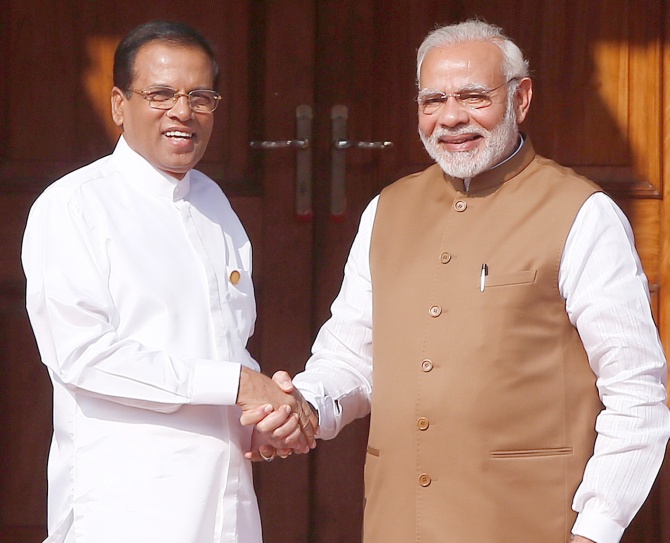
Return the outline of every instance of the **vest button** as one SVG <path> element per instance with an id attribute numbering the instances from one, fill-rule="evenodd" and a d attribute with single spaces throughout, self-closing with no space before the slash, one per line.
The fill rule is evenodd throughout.
<path id="1" fill-rule="evenodd" d="M 426 359 L 422 361 L 421 366 L 423 371 L 426 372 L 430 372 L 433 368 L 433 364 L 431 360 L 427 359 Z"/>
<path id="2" fill-rule="evenodd" d="M 458 212 L 462 212 L 466 210 L 467 208 L 467 204 L 465 201 L 461 200 L 456 200 L 454 203 L 454 209 Z"/>
<path id="3" fill-rule="evenodd" d="M 431 317 L 437 317 L 441 314 L 442 310 L 441 307 L 434 305 L 436 306 L 431 306 L 429 310 L 429 313 Z"/>
<path id="4" fill-rule="evenodd" d="M 440 258 L 441 263 L 444 264 L 448 263 L 451 259 L 451 257 L 450 253 L 446 252 L 442 252 L 444 253 L 441 253 Z"/>
<path id="5" fill-rule="evenodd" d="M 428 474 L 421 474 L 419 477 L 419 484 L 423 487 L 427 487 L 431 484 L 432 480 Z"/>
<path id="6" fill-rule="evenodd" d="M 424 431 L 428 429 L 429 425 L 429 421 L 428 419 L 424 417 L 420 417 L 417 421 L 417 426 L 419 430 Z"/>

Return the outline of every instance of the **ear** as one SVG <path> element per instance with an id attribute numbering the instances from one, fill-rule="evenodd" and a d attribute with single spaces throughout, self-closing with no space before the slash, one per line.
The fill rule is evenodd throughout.
<path id="1" fill-rule="evenodd" d="M 112 118 L 115 124 L 119 127 L 123 128 L 123 110 L 125 103 L 127 99 L 125 95 L 122 90 L 117 87 L 113 87 L 111 94 L 111 106 Z"/>
<path id="2" fill-rule="evenodd" d="M 526 77 L 521 80 L 515 94 L 515 109 L 517 121 L 517 124 L 521 124 L 525 118 L 528 112 L 532 97 L 532 83 L 531 79 Z"/>

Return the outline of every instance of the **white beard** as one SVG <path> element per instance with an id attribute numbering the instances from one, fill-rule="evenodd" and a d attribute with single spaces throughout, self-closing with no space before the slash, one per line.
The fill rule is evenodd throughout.
<path id="1" fill-rule="evenodd" d="M 419 129 L 419 134 L 426 150 L 430 156 L 441 168 L 448 175 L 455 178 L 468 179 L 487 171 L 507 158 L 505 155 L 518 139 L 518 129 L 513 101 L 509 99 L 504 117 L 501 123 L 492 130 L 487 130 L 477 125 L 465 125 L 452 130 L 444 128 L 436 128 L 430 136 L 426 136 Z M 470 151 L 458 151 L 452 152 L 440 147 L 439 142 L 440 137 L 455 137 L 463 134 L 476 134 L 482 136 L 484 140 L 484 144 Z"/>

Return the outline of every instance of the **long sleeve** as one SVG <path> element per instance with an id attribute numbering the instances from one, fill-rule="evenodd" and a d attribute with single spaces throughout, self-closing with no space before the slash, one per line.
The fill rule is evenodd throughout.
<path id="1" fill-rule="evenodd" d="M 590 362 L 605 409 L 596 422 L 597 437 L 594 455 L 588 463 L 583 480 L 574 498 L 573 506 L 579 514 L 573 531 L 600 543 L 616 543 L 647 496 L 662 461 L 670 428 L 670 417 L 666 404 L 666 362 L 650 309 L 647 282 L 636 252 L 629 223 L 617 206 L 604 194 L 595 194 L 583 205 L 569 234 L 559 272 L 559 286 L 571 321 L 578 329 Z M 306 371 L 296 377 L 296 384 L 310 401 L 318 407 L 323 438 L 333 438 L 347 422 L 368 412 L 372 385 L 372 291 L 369 264 L 369 244 L 377 203 L 375 199 L 365 212 L 345 268 L 345 276 L 342 288 L 332 307 L 332 315 L 319 332 Z"/>
<path id="2" fill-rule="evenodd" d="M 253 297 L 226 283 L 228 261 L 235 258 L 234 249 L 227 252 L 221 226 L 208 219 L 193 203 L 183 198 L 172 200 L 173 185 L 163 178 L 154 180 L 168 186 L 170 199 L 150 191 L 142 192 L 124 182 L 123 177 L 114 171 L 105 173 L 108 178 L 84 182 L 76 179 L 50 187 L 32 208 L 25 234 L 22 257 L 27 280 L 27 306 L 43 360 L 55 379 L 69 387 L 122 404 L 159 411 L 173 411 L 184 404 L 235 405 L 241 364 L 256 366 L 243 347 L 253 325 Z M 247 263 L 238 262 L 241 281 L 250 283 L 250 253 Z M 225 211 L 227 202 L 221 194 L 215 203 Z M 151 228 L 147 221 L 161 222 L 160 228 Z M 193 189 L 189 197 L 198 198 Z"/>
<path id="3" fill-rule="evenodd" d="M 74 533 L 100 541 L 199 541 L 206 537 L 230 541 L 261 541 L 260 520 L 253 490 L 252 467 L 242 454 L 250 448 L 252 429 L 241 425 L 236 400 L 241 366 L 259 369 L 245 347 L 257 317 L 251 275 L 251 248 L 248 237 L 223 192 L 212 180 L 193 169 L 180 180 L 162 174 L 128 146 L 122 136 L 113 154 L 53 182 L 32 206 L 24 237 L 22 257 L 27 281 L 27 307 L 43 363 L 47 366 L 53 385 L 53 433 L 48 468 L 49 487 L 48 508 L 49 541 L 64 541 Z"/>
<path id="4" fill-rule="evenodd" d="M 568 315 L 580 334 L 592 368 L 597 378 L 597 387 L 605 408 L 596 421 L 597 436 L 594 455 L 587 464 L 583 481 L 574 498 L 573 508 L 579 513 L 573 532 L 601 543 L 616 543 L 646 497 L 661 465 L 670 428 L 670 419 L 666 403 L 666 361 L 650 311 L 647 281 L 636 252 L 629 223 L 617 206 L 604 194 L 596 194 L 587 201 L 580 211 L 570 232 L 560 267 L 559 286 L 565 299 Z"/>
<path id="5" fill-rule="evenodd" d="M 342 287 L 331 308 L 332 316 L 320 329 L 312 349 L 313 354 L 307 362 L 305 371 L 295 377 L 294 382 L 304 395 L 319 411 L 320 437 L 327 440 L 335 437 L 344 426 L 355 419 L 369 414 L 372 385 L 372 289 L 369 262 L 370 239 L 378 200 L 376 197 L 364 212 L 345 267 Z"/>

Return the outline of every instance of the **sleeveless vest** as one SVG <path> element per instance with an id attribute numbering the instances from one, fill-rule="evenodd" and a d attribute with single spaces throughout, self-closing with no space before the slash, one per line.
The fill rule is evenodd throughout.
<path id="1" fill-rule="evenodd" d="M 592 372 L 576 329 L 570 324 L 558 286 L 558 272 L 566 238 L 580 206 L 599 188 L 570 170 L 536 155 L 529 141 L 507 162 L 473 179 L 466 193 L 462 180 L 446 177 L 437 165 L 400 180 L 382 191 L 373 228 L 370 255 L 373 290 L 373 390 L 371 424 L 365 470 L 366 494 L 364 543 L 424 542 L 447 543 L 507 543 L 520 540 L 565 543 L 576 516 L 570 505 L 594 446 L 596 416 L 602 409 Z"/>

